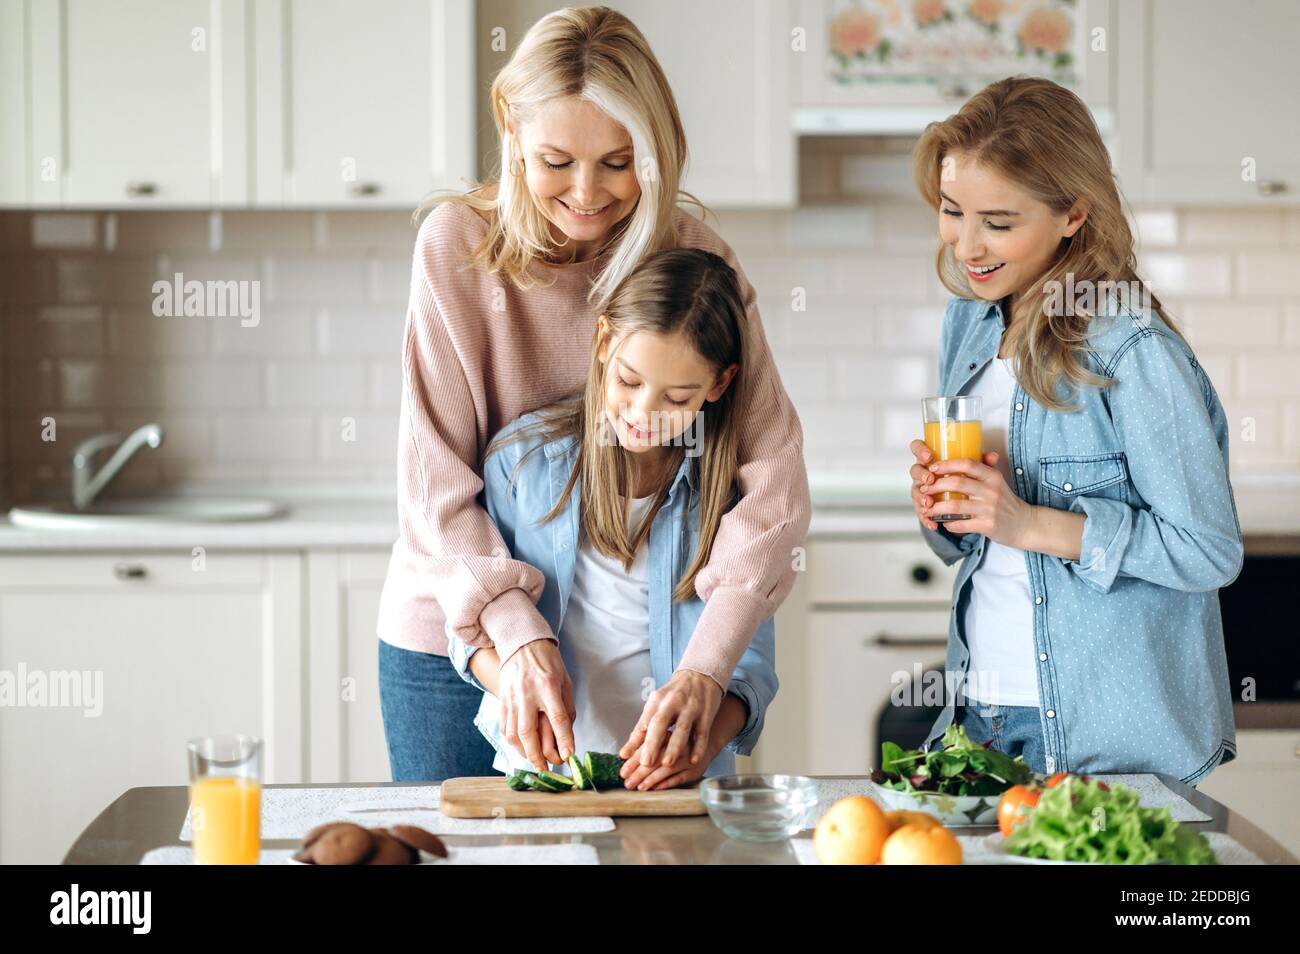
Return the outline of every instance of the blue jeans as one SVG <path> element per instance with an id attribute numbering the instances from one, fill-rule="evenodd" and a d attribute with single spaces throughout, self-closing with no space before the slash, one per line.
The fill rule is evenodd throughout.
<path id="1" fill-rule="evenodd" d="M 1036 772 L 1046 773 L 1045 752 L 1039 708 L 1030 706 L 1000 706 L 962 699 L 958 704 L 955 719 L 972 741 L 980 744 L 992 740 L 990 747 L 1013 757 L 1023 754 L 1025 763 Z"/>
<path id="2" fill-rule="evenodd" d="M 492 766 L 496 752 L 473 723 L 483 692 L 460 677 L 447 657 L 399 648 L 379 640 L 379 682 L 381 709 L 393 781 L 440 781 L 455 777 L 500 775 Z"/>

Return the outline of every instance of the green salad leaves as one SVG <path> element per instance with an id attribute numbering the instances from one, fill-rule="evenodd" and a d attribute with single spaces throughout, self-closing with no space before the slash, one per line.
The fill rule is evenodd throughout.
<path id="1" fill-rule="evenodd" d="M 1120 784 L 1106 790 L 1096 781 L 1071 776 L 1055 787 L 1044 790 L 1036 806 L 1005 841 L 1006 852 L 1027 857 L 1063 861 L 1126 864 L 1169 863 L 1183 865 L 1216 864 L 1215 854 L 1202 833 L 1173 819 L 1168 808 L 1140 808 L 1138 792 Z"/>
<path id="2" fill-rule="evenodd" d="M 997 795 L 1014 785 L 1029 782 L 1034 778 L 1032 770 L 1019 756 L 1015 758 L 974 742 L 968 737 L 964 729 L 954 723 L 947 728 L 942 739 L 942 748 L 927 753 L 919 750 L 904 750 L 893 742 L 882 743 L 881 766 L 872 772 L 871 779 L 878 784 L 903 792 L 923 792 L 962 796 L 984 796 Z"/>

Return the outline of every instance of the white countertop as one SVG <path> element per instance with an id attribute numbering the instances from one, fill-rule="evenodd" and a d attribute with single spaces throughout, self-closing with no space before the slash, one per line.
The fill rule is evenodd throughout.
<path id="1" fill-rule="evenodd" d="M 397 538 L 396 504 L 392 491 L 371 488 L 342 495 L 306 494 L 263 488 L 248 495 L 274 498 L 287 506 L 285 515 L 272 519 L 239 523 L 128 525 L 107 529 L 34 529 L 15 526 L 6 518 L 0 522 L 0 552 L 171 549 L 207 548 L 249 550 L 335 548 L 389 548 Z M 814 504 L 809 534 L 813 537 L 915 533 L 918 525 L 909 505 L 908 485 L 889 475 L 814 475 L 810 480 Z M 1300 536 L 1300 476 L 1279 478 L 1242 477 L 1233 481 L 1243 532 L 1252 536 Z"/>

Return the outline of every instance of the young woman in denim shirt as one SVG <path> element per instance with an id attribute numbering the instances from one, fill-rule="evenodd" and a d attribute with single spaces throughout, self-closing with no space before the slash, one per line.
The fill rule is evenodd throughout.
<path id="1" fill-rule="evenodd" d="M 627 788 L 669 788 L 709 775 L 734 773 L 734 754 L 749 754 L 761 731 L 765 712 L 776 691 L 773 620 L 763 620 L 734 670 L 709 733 L 690 738 L 646 716 L 646 700 L 671 681 L 706 605 L 695 589 L 724 513 L 735 504 L 740 421 L 745 399 L 745 310 L 736 272 L 719 256 L 697 248 L 654 253 L 618 286 L 597 323 L 586 386 L 577 396 L 514 421 L 489 443 L 484 459 L 485 505 L 515 559 L 539 568 L 546 578 L 536 606 L 556 634 L 573 691 L 573 727 L 577 750 L 618 751 L 629 760 L 622 769 Z M 498 695 L 500 662 L 495 648 L 472 648 L 449 632 L 451 661 L 462 676 L 485 691 L 475 723 L 497 751 L 494 768 L 548 767 L 542 754 L 556 747 L 544 718 L 539 753 L 524 753 L 519 744 L 538 714 L 513 711 Z M 661 755 L 642 758 L 649 733 L 670 735 Z"/>
<path id="2" fill-rule="evenodd" d="M 984 460 L 938 462 L 923 442 L 913 441 L 912 497 L 928 543 L 949 564 L 962 561 L 954 590 L 946 668 L 956 689 L 927 738 L 928 750 L 955 719 L 971 734 L 1045 772 L 1161 772 L 1193 784 L 1235 755 L 1234 721 L 1217 592 L 1238 574 L 1244 550 L 1229 478 L 1227 421 L 1213 386 L 1173 321 L 1136 275 L 1133 242 L 1103 142 L 1086 107 L 1074 94 L 1047 80 L 1018 77 L 997 82 L 972 97 L 955 116 L 927 128 L 915 149 L 914 172 L 922 196 L 940 215 L 939 275 L 953 294 L 941 329 L 939 394 L 983 397 Z M 939 501 L 945 490 L 969 498 Z"/>

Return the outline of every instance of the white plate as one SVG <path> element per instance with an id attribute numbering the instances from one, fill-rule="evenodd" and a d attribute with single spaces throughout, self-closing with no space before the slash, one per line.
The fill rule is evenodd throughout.
<path id="1" fill-rule="evenodd" d="M 997 825 L 997 809 L 1001 795 L 977 796 L 958 796 L 935 793 L 911 792 L 902 792 L 871 782 L 873 796 L 889 810 L 906 810 L 919 811 L 936 818 L 948 827 L 967 827 Z"/>
<path id="2" fill-rule="evenodd" d="M 988 852 L 998 857 L 995 863 L 1010 864 L 1043 865 L 1064 865 L 1077 866 L 1081 865 L 1104 866 L 1105 862 L 1080 862 L 1034 858 L 1006 853 L 1005 844 L 1005 837 L 998 831 L 985 837 L 982 842 Z M 1165 861 L 1157 861 L 1150 864 L 1162 865 L 1169 863 Z"/>

